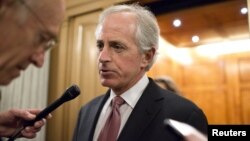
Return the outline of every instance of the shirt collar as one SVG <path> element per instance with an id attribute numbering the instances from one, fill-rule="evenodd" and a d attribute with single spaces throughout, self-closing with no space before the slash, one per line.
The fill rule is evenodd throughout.
<path id="1" fill-rule="evenodd" d="M 148 85 L 149 81 L 148 76 L 147 78 L 146 73 L 135 85 L 123 93 L 122 92 L 121 97 L 125 100 L 127 104 L 133 108 L 134 108 L 137 102 L 141 96 L 147 85 Z M 116 96 L 114 92 L 112 91 L 114 90 L 111 90 L 110 99 L 112 99 Z"/>

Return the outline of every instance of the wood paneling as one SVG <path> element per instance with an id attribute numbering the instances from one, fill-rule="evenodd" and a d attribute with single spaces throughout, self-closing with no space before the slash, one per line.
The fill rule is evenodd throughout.
<path id="1" fill-rule="evenodd" d="M 189 89 L 184 89 L 183 92 L 185 94 L 184 96 L 189 99 L 196 103 L 197 105 L 203 109 L 208 119 L 209 123 L 224 124 L 228 123 L 227 114 L 227 91 L 219 88 L 210 88 L 196 89 L 193 88 Z"/>
<path id="2" fill-rule="evenodd" d="M 172 74 L 172 71 L 174 71 L 170 68 L 173 68 L 168 66 L 172 66 L 172 60 L 171 60 L 167 58 L 163 58 L 159 60 L 155 62 L 156 63 L 152 66 L 153 67 L 150 69 L 154 71 L 150 71 L 146 74 L 149 76 L 153 76 L 157 75 L 160 76 L 158 75 Z M 161 69 L 163 68 L 169 68 L 167 69 Z M 157 67 L 160 66 L 162 67 Z"/>
<path id="3" fill-rule="evenodd" d="M 250 103 L 249 105 L 250 99 L 250 86 L 249 84 L 248 88 L 242 88 L 240 91 L 241 105 L 240 109 L 242 112 L 242 118 L 243 122 L 241 123 L 246 124 L 250 124 Z"/>
<path id="4" fill-rule="evenodd" d="M 181 89 L 182 87 L 182 92 L 184 96 L 193 101 L 204 110 L 205 113 L 209 113 L 207 117 L 210 123 L 228 123 L 227 114 L 227 97 L 228 95 L 226 87 L 225 69 L 224 62 L 220 61 L 212 60 L 198 59 L 194 61 L 194 63 L 189 65 L 181 66 L 181 71 L 183 72 L 179 74 L 182 78 Z"/>
<path id="5" fill-rule="evenodd" d="M 241 58 L 241 60 L 240 58 L 238 62 L 239 74 L 239 79 L 240 83 L 250 83 L 250 68 L 249 61 L 250 63 L 250 58 Z"/>
<path id="6" fill-rule="evenodd" d="M 96 58 L 97 58 L 95 40 L 94 34 L 99 12 L 95 12 L 88 14 L 79 16 L 74 19 L 71 19 L 68 24 L 67 29 L 68 40 L 67 45 L 64 49 L 67 53 L 62 61 L 64 61 L 65 71 L 56 70 L 60 73 L 64 72 L 64 76 L 60 78 L 58 76 L 57 79 L 60 80 L 57 85 L 61 85 L 68 86 L 73 84 L 77 84 L 81 90 L 81 95 L 72 101 L 64 104 L 61 113 L 55 113 L 54 117 L 58 119 L 55 123 L 49 122 L 48 133 L 48 140 L 56 140 L 67 141 L 72 139 L 72 134 L 74 130 L 75 125 L 78 113 L 82 105 L 83 105 L 91 99 L 95 97 L 100 90 L 103 90 L 98 82 L 97 83 L 98 78 Z M 58 130 L 58 126 L 62 127 L 61 130 Z M 56 135 L 53 131 L 57 130 Z M 56 60 L 60 62 L 62 60 Z"/>
<path id="7" fill-rule="evenodd" d="M 216 62 L 199 62 L 201 63 L 196 63 L 191 65 L 183 66 L 182 68 L 183 82 L 183 86 L 187 87 L 191 85 L 194 86 L 205 86 L 203 85 L 209 86 L 221 84 L 221 85 L 225 84 L 225 69 L 223 65 L 220 65 L 224 63 Z M 188 77 L 192 74 L 196 74 L 191 77 L 192 78 Z"/>
<path id="8" fill-rule="evenodd" d="M 240 102 L 240 109 L 238 110 L 241 110 L 243 115 L 242 116 L 242 120 L 244 124 L 250 124 L 250 90 L 250 57 L 247 56 L 247 57 L 240 58 L 238 61 L 239 80 L 239 96 L 241 101 Z"/>
<path id="9" fill-rule="evenodd" d="M 193 60 L 194 59 L 192 64 L 186 65 L 179 64 L 173 60 L 170 66 L 168 62 L 164 65 L 161 63 L 156 63 L 153 68 L 149 73 L 152 77 L 156 77 L 163 74 L 154 70 L 162 69 L 161 73 L 162 72 L 167 72 L 163 75 L 168 75 L 172 77 L 177 83 L 184 97 L 185 97 L 196 103 L 205 113 L 208 119 L 210 124 L 250 124 L 250 67 L 250 62 L 249 51 L 244 53 L 232 54 L 221 56 L 216 59 L 202 58 L 196 56 L 192 56 Z M 178 73 L 172 73 L 168 70 L 178 70 Z"/>

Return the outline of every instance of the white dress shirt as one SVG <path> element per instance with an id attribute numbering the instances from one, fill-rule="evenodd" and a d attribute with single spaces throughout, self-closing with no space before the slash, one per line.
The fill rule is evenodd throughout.
<path id="1" fill-rule="evenodd" d="M 135 106 L 142 94 L 149 82 L 149 80 L 147 76 L 145 74 L 135 85 L 126 91 L 122 94 L 120 96 L 124 99 L 125 103 L 120 108 L 121 119 L 121 123 L 118 135 L 118 137 L 125 124 L 127 120 Z M 97 141 L 99 135 L 109 115 L 111 111 L 111 100 L 117 95 L 111 90 L 110 96 L 104 105 L 98 120 L 95 131 L 93 141 Z"/>

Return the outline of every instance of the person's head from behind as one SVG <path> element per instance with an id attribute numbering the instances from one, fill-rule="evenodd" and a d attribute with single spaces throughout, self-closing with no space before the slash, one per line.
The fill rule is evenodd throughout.
<path id="1" fill-rule="evenodd" d="M 176 84 L 173 79 L 167 76 L 160 76 L 162 77 L 158 77 L 153 80 L 158 84 L 158 85 L 164 89 L 171 91 L 175 93 L 180 94 L 180 92 L 176 85 Z"/>
<path id="2" fill-rule="evenodd" d="M 29 64 L 33 64 L 38 67 L 42 67 L 44 60 L 44 56 L 46 51 L 55 45 L 56 40 L 63 17 L 65 10 L 64 0 L 2 0 L 0 3 L 0 85 L 4 85 L 8 84 L 15 78 L 20 75 L 20 71 L 26 69 Z"/>
<path id="3" fill-rule="evenodd" d="M 130 5 L 121 5 L 113 6 L 105 10 L 101 15 L 99 19 L 99 23 L 96 30 L 97 46 L 99 50 L 98 66 L 102 85 L 108 87 L 112 88 L 115 92 L 120 93 L 125 91 L 132 86 L 149 70 L 153 63 L 155 57 L 155 53 L 158 48 L 159 28 L 155 16 L 148 10 L 136 4 Z"/>

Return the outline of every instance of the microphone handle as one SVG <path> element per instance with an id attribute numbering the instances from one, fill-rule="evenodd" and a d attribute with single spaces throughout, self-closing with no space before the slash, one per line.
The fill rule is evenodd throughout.
<path id="1" fill-rule="evenodd" d="M 28 121 L 25 122 L 22 127 L 17 130 L 16 131 L 8 140 L 9 141 L 13 141 L 18 137 L 21 135 L 21 131 L 26 127 L 29 126 L 33 126 L 35 122 L 41 120 L 43 118 L 44 118 L 50 113 L 66 101 L 68 101 L 63 99 L 64 98 L 60 98 L 58 99 L 54 102 L 48 106 L 37 115 L 35 119 Z"/>
<path id="2" fill-rule="evenodd" d="M 44 118 L 50 113 L 58 107 L 65 102 L 61 97 L 60 99 L 58 99 L 54 102 L 48 106 L 37 115 L 35 119 L 28 121 L 25 122 L 23 126 L 25 127 L 29 126 L 33 126 L 35 122 L 41 120 L 43 118 Z"/>

